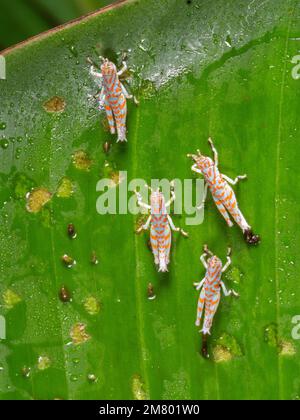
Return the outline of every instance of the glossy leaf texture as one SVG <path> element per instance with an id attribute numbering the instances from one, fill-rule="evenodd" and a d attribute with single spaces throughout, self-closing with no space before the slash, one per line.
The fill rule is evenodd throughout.
<path id="1" fill-rule="evenodd" d="M 25 39 L 36 35 L 43 31 L 47 30 L 76 18 L 82 15 L 116 2 L 113 0 L 70 0 L 66 1 L 54 0 L 13 0 L 2 2 L 1 6 L 0 25 L 0 48 L 3 49 Z"/>
<path id="2" fill-rule="evenodd" d="M 139 0 L 123 2 L 112 8 L 6 52 L 7 81 L 0 81 L 1 173 L 0 214 L 0 284 L 1 314 L 5 317 L 7 338 L 0 342 L 0 399 L 131 399 L 298 399 L 300 394 L 299 371 L 299 341 L 295 316 L 299 315 L 299 152 L 299 63 L 299 1 L 221 0 L 209 1 Z M 149 234 L 135 235 L 137 217 L 133 215 L 99 215 L 96 210 L 98 180 L 107 175 L 118 182 L 117 171 L 127 171 L 128 179 L 194 179 L 186 155 L 199 149 L 206 154 L 211 153 L 206 140 L 210 135 L 220 153 L 220 169 L 231 178 L 247 172 L 249 178 L 235 188 L 241 208 L 255 231 L 262 236 L 262 244 L 256 248 L 248 248 L 238 227 L 228 229 L 209 196 L 205 211 L 205 222 L 199 226 L 185 226 L 187 215 L 174 216 L 174 222 L 189 231 L 190 239 L 184 239 L 175 234 L 169 274 L 158 274 L 147 246 Z M 128 104 L 128 145 L 117 145 L 105 126 L 105 119 L 90 96 L 98 92 L 86 62 L 87 57 L 107 56 L 120 65 L 125 51 L 131 71 L 130 90 L 138 96 L 141 105 Z M 233 247 L 233 266 L 224 279 L 228 287 L 235 287 L 241 299 L 223 298 L 215 320 L 210 341 L 211 360 L 205 361 L 199 354 L 201 338 L 194 324 L 198 294 L 191 284 L 204 278 L 204 270 L 198 259 L 206 242 L 224 261 L 228 244 Z M 38 213 L 30 213 L 26 208 L 26 195 L 34 187 L 36 200 L 48 201 Z M 71 268 L 65 267 L 61 260 L 66 254 L 78 262 Z M 157 299 L 147 300 L 147 285 L 152 282 Z M 77 233 L 76 239 L 70 239 L 66 229 L 72 223 Z M 103 153 L 103 144 L 113 142 L 109 155 Z M 48 113 L 50 105 L 61 112 Z M 90 263 L 95 254 L 100 264 Z"/>

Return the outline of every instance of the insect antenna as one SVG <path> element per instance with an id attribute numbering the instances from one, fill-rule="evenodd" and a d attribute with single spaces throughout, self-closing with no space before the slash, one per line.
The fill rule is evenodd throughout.
<path id="1" fill-rule="evenodd" d="M 208 255 L 212 257 L 213 256 L 215 255 L 209 250 L 207 243 L 206 245 L 205 243 L 204 248 L 204 252 Z"/>

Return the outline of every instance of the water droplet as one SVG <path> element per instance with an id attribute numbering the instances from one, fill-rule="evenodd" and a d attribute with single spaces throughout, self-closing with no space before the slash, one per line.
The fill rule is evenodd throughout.
<path id="1" fill-rule="evenodd" d="M 73 45 L 72 44 L 69 48 L 70 51 L 74 57 L 78 57 L 78 52 L 75 46 Z"/>
<path id="2" fill-rule="evenodd" d="M 0 130 L 5 130 L 7 126 L 8 125 L 4 122 L 0 122 Z"/>
<path id="3" fill-rule="evenodd" d="M 9 145 L 9 143 L 7 139 L 4 138 L 0 140 L 0 145 L 2 149 L 7 149 Z"/>

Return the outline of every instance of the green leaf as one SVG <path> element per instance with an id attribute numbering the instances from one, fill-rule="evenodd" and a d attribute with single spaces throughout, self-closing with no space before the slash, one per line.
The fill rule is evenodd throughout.
<path id="1" fill-rule="evenodd" d="M 7 338 L 0 342 L 0 398 L 5 399 L 131 399 L 298 399 L 300 394 L 299 373 L 299 342 L 292 339 L 292 318 L 299 313 L 299 198 L 298 141 L 299 123 L 299 85 L 291 58 L 299 54 L 299 1 L 217 0 L 213 2 L 172 0 L 135 0 L 127 1 L 6 52 L 7 81 L 0 81 L 0 120 L 2 143 L 0 163 L 1 188 L 0 195 L 0 281 L 1 315 L 5 315 Z M 240 206 L 250 224 L 262 237 L 262 244 L 255 249 L 247 246 L 238 227 L 228 228 L 209 197 L 202 226 L 187 226 L 191 238 L 187 240 L 174 236 L 170 273 L 158 274 L 147 246 L 148 235 L 134 235 L 137 217 L 132 215 L 99 215 L 96 211 L 96 184 L 104 173 L 117 180 L 116 171 L 128 170 L 128 179 L 187 179 L 193 176 L 186 155 L 199 149 L 209 155 L 208 136 L 213 137 L 220 156 L 220 169 L 230 177 L 247 172 L 248 180 L 235 187 Z M 86 58 L 102 54 L 120 64 L 123 51 L 127 51 L 129 68 L 133 69 L 130 89 L 139 97 L 140 106 L 128 105 L 128 145 L 119 145 L 103 127 L 105 119 L 87 95 L 96 93 L 97 88 L 89 74 Z M 205 276 L 199 257 L 206 242 L 224 261 L 227 245 L 233 246 L 233 269 L 224 279 L 228 286 L 237 289 L 241 299 L 223 298 L 215 319 L 209 344 L 213 360 L 205 361 L 199 354 L 201 339 L 194 324 L 198 297 L 191 284 Z M 147 300 L 147 285 L 153 283 L 156 300 Z M 68 234 L 68 224 L 73 224 L 77 234 L 74 240 Z M 109 155 L 103 153 L 103 143 L 113 141 Z M 184 227 L 186 215 L 174 218 L 174 223 Z M 18 297 L 14 305 L 6 305 L 8 295 Z M 40 212 L 28 212 L 29 199 Z"/>

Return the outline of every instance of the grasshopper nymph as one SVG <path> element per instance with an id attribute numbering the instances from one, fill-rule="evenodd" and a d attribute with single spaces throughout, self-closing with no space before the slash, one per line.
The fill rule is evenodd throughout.
<path id="1" fill-rule="evenodd" d="M 203 280 L 199 283 L 194 283 L 196 290 L 201 291 L 198 302 L 196 326 L 200 326 L 200 325 L 204 309 L 205 311 L 203 329 L 199 332 L 203 332 L 202 355 L 207 358 L 208 357 L 207 338 L 210 333 L 214 317 L 217 311 L 221 297 L 221 287 L 226 298 L 231 295 L 238 297 L 240 296 L 233 290 L 227 290 L 225 285 L 221 279 L 222 275 L 228 268 L 231 264 L 231 248 L 228 249 L 227 262 L 223 267 L 221 260 L 210 251 L 206 244 L 204 247 L 204 253 L 200 258 L 200 259 L 206 270 L 206 274 Z"/>
<path id="2" fill-rule="evenodd" d="M 110 129 L 111 134 L 115 134 L 117 128 L 118 139 L 117 142 L 126 142 L 126 128 L 127 106 L 126 99 L 134 99 L 135 103 L 138 103 L 134 97 L 135 96 L 129 94 L 119 78 L 127 71 L 127 65 L 124 60 L 122 69 L 118 72 L 116 65 L 106 58 L 100 57 L 102 61 L 101 70 L 100 74 L 96 69 L 94 64 L 89 58 L 88 61 L 91 64 L 90 73 L 98 82 L 99 86 L 101 86 L 101 90 L 99 95 L 97 95 L 100 110 L 105 109 Z"/>
<path id="3" fill-rule="evenodd" d="M 234 191 L 229 184 L 236 185 L 239 181 L 247 178 L 247 175 L 239 176 L 234 180 L 225 175 L 220 173 L 218 167 L 218 154 L 211 139 L 208 140 L 214 154 L 214 160 L 208 157 L 202 155 L 199 150 L 197 155 L 189 154 L 188 157 L 192 158 L 195 163 L 192 167 L 193 171 L 204 176 L 205 182 L 205 192 L 203 202 L 199 209 L 204 207 L 207 194 L 208 187 L 211 192 L 218 209 L 226 221 L 229 227 L 233 227 L 233 224 L 228 213 L 229 212 L 232 217 L 242 230 L 245 238 L 248 244 L 255 245 L 260 242 L 260 237 L 252 232 L 251 226 L 247 222 L 239 208 Z"/>
<path id="4" fill-rule="evenodd" d="M 167 272 L 170 260 L 171 242 L 171 231 L 180 232 L 183 236 L 188 237 L 188 234 L 181 229 L 176 227 L 167 211 L 167 210 L 176 199 L 175 192 L 171 190 L 171 198 L 166 204 L 164 196 L 159 190 L 153 191 L 150 187 L 146 186 L 151 190 L 151 205 L 143 203 L 141 194 L 136 191 L 137 200 L 139 206 L 151 212 L 151 213 L 145 225 L 138 229 L 137 233 L 147 230 L 151 227 L 150 239 L 152 251 L 154 255 L 155 264 L 159 267 L 158 272 Z"/>

